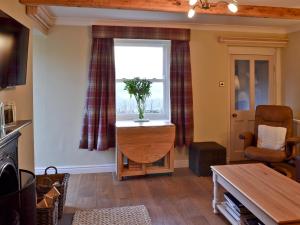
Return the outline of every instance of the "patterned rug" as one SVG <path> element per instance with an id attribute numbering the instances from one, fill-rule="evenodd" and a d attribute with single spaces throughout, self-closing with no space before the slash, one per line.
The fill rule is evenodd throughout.
<path id="1" fill-rule="evenodd" d="M 73 225 L 151 225 L 151 220 L 148 212 L 145 206 L 141 205 L 142 206 L 136 206 L 124 207 L 105 209 L 98 209 L 78 211 L 75 214 L 73 221 Z"/>

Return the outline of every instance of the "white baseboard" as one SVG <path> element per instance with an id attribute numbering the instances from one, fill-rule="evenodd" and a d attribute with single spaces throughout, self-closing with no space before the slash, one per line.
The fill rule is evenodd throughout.
<path id="1" fill-rule="evenodd" d="M 77 166 L 57 166 L 58 172 L 61 173 L 80 174 L 97 173 L 114 172 L 115 170 L 115 165 L 114 163 L 112 164 L 93 165 Z M 174 165 L 175 168 L 184 168 L 188 167 L 188 160 L 175 160 Z M 40 174 L 44 174 L 45 168 L 46 167 L 36 167 L 35 170 L 35 174 L 40 175 Z M 49 171 L 50 173 L 53 171 Z"/>
<path id="2" fill-rule="evenodd" d="M 76 166 L 57 166 L 58 172 L 61 173 L 79 174 L 98 173 L 112 172 L 115 171 L 115 164 L 103 164 L 101 165 L 94 165 Z M 35 168 L 35 172 L 38 176 L 40 174 L 44 174 L 45 168 L 46 167 L 37 167 Z M 53 171 L 49 171 L 50 174 Z"/>

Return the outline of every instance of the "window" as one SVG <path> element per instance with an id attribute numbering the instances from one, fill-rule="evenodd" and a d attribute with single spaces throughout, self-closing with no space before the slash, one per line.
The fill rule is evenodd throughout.
<path id="1" fill-rule="evenodd" d="M 149 79 L 153 82 L 152 84 L 151 95 L 146 102 L 146 107 L 145 118 L 153 120 L 169 120 L 170 116 L 170 87 L 169 83 L 170 65 L 170 41 L 160 40 L 133 40 L 115 39 L 115 55 L 116 77 L 116 106 L 117 120 L 132 120 L 137 119 L 137 109 L 134 97 L 130 98 L 129 94 L 124 89 L 123 79 L 131 79 L 137 77 Z"/>

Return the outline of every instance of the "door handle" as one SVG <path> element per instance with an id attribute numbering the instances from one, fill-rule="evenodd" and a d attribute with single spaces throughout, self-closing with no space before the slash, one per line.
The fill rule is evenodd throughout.
<path id="1" fill-rule="evenodd" d="M 239 116 L 235 113 L 233 113 L 232 116 L 233 118 L 237 118 Z"/>

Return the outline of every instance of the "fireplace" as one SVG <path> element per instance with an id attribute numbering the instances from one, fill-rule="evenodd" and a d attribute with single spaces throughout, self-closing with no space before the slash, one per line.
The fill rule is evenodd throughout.
<path id="1" fill-rule="evenodd" d="M 0 225 L 36 225 L 36 205 L 35 182 L 35 176 L 32 172 L 24 170 L 20 170 L 18 166 L 18 139 L 21 134 L 17 131 L 19 130 L 15 130 L 4 136 L 0 137 L 0 210 Z"/>
<path id="2" fill-rule="evenodd" d="M 11 193 L 14 192 L 18 191 L 19 187 L 19 183 L 18 179 L 17 170 L 11 161 L 12 160 L 8 160 L 4 159 L 6 160 L 0 160 L 0 196 L 6 195 Z"/>

